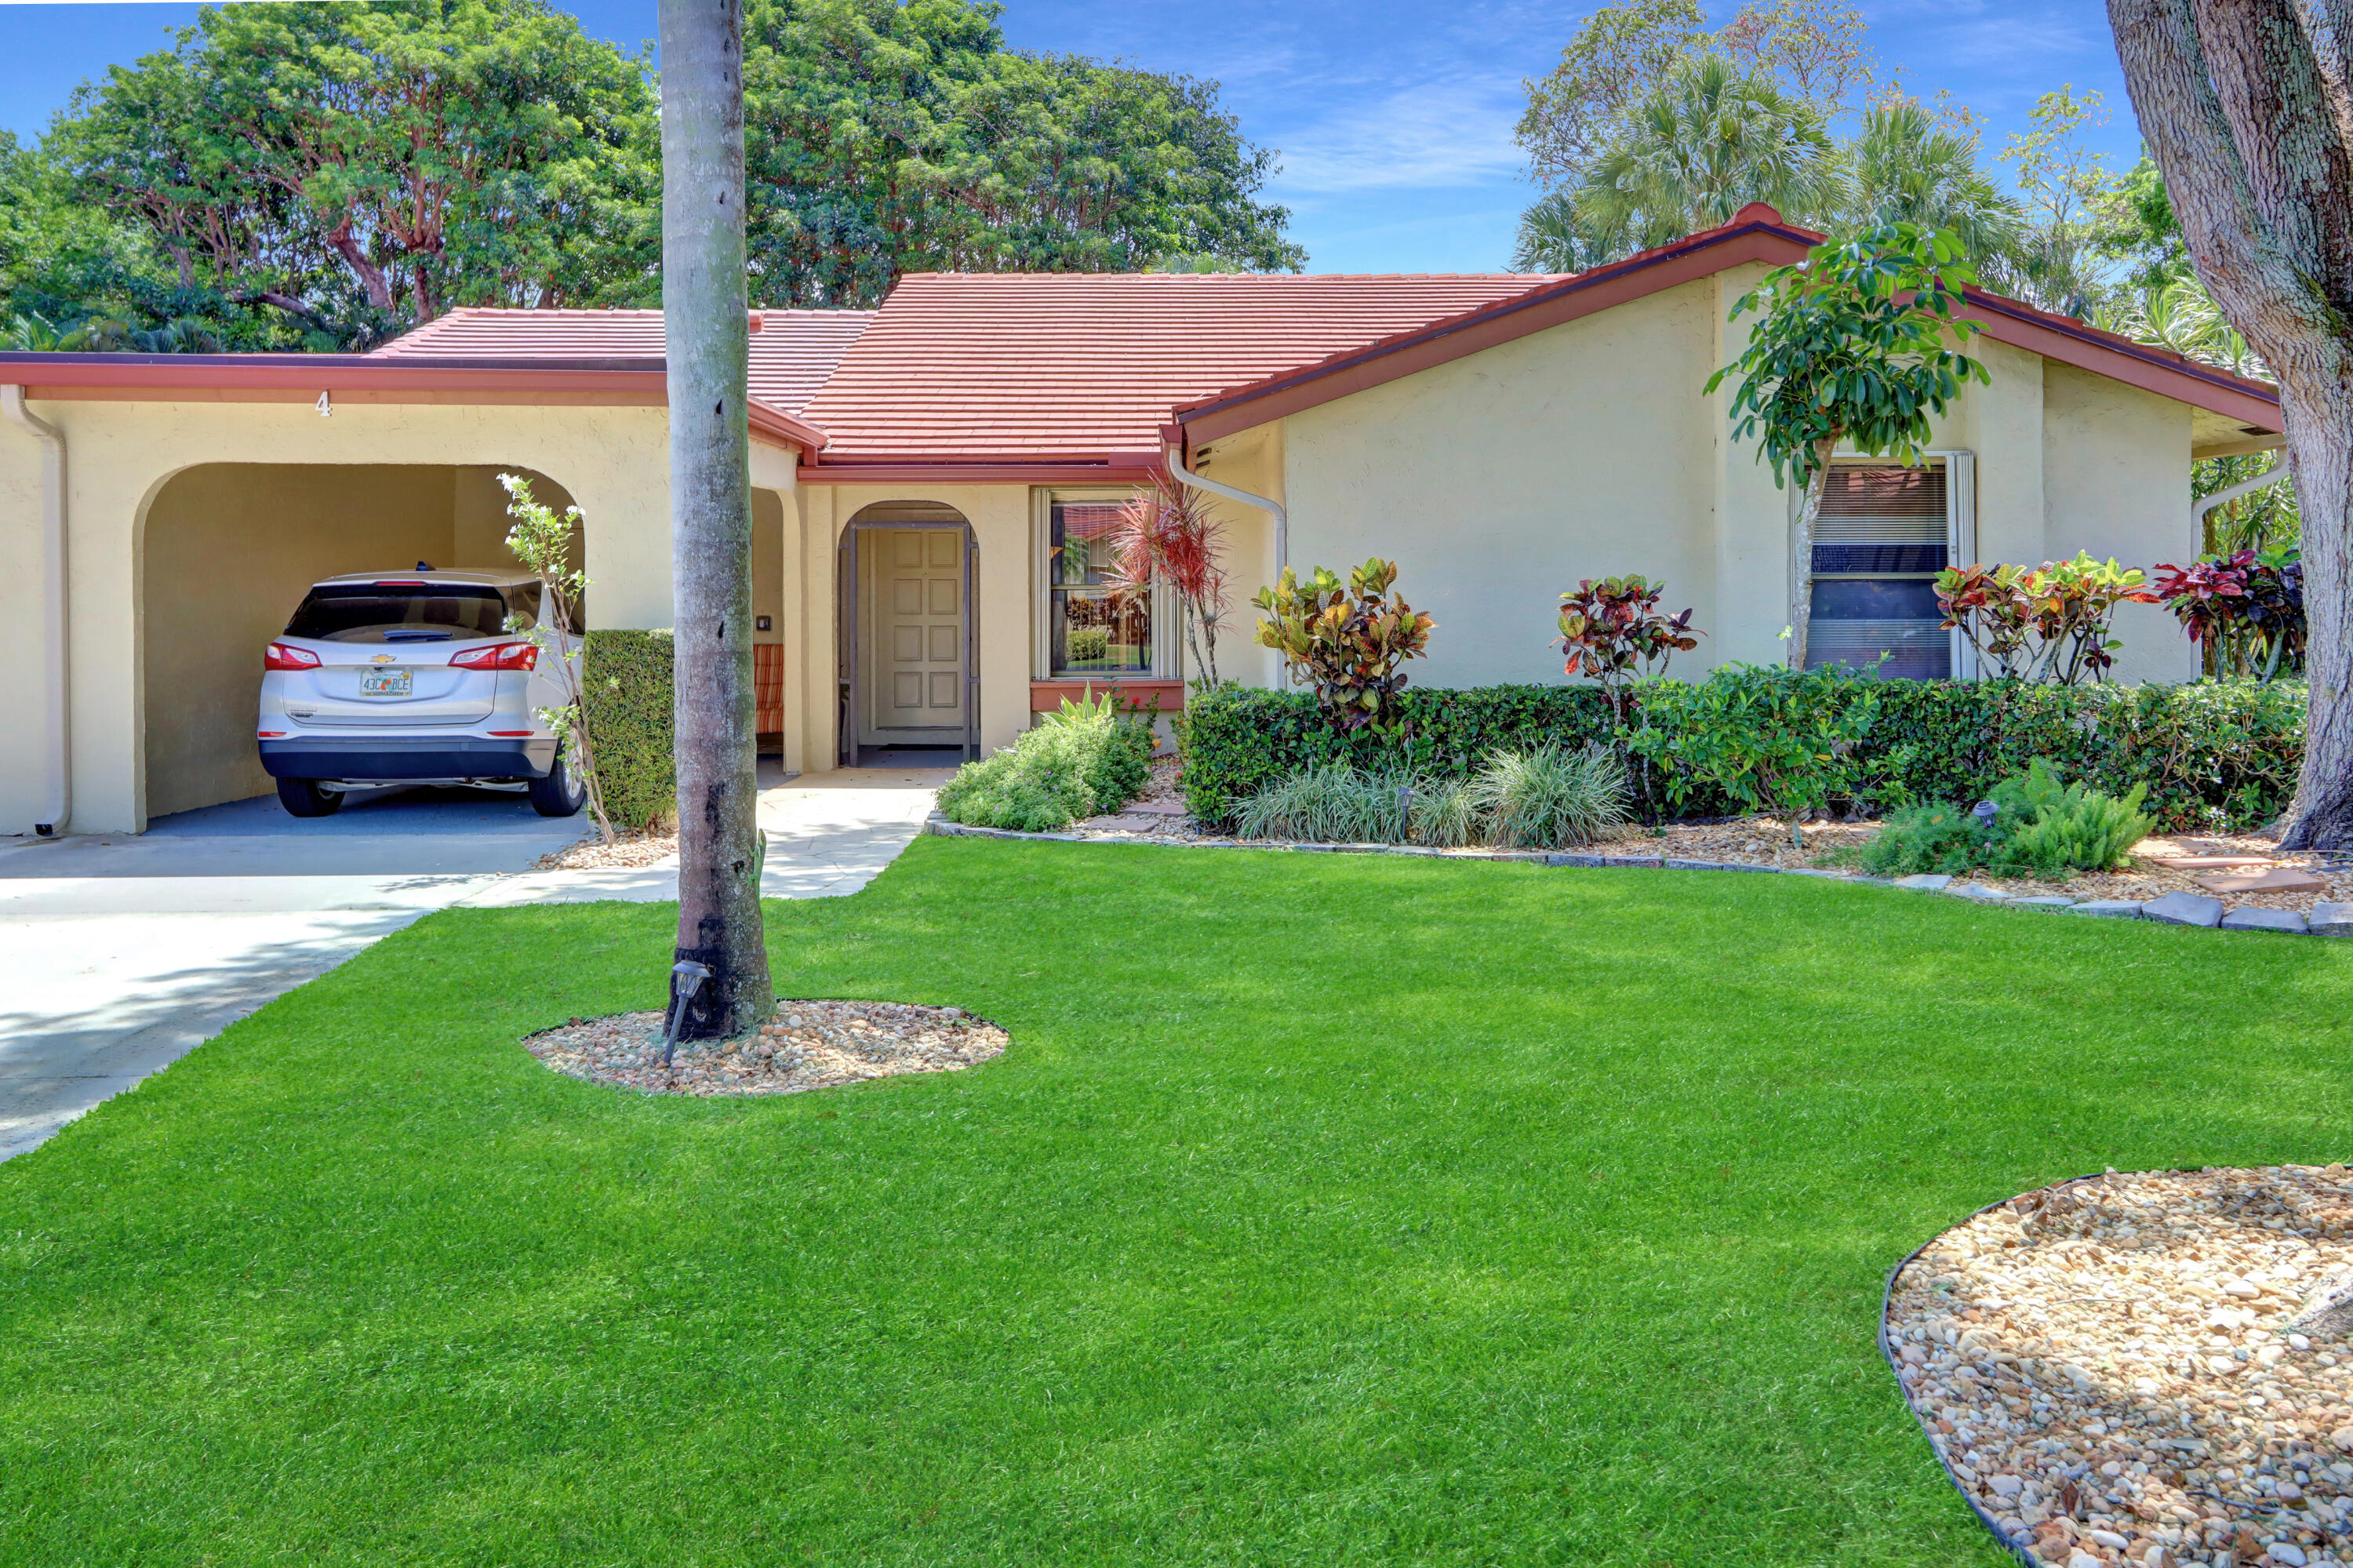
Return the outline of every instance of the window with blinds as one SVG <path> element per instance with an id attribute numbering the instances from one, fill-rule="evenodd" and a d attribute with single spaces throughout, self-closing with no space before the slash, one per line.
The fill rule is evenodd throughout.
<path id="1" fill-rule="evenodd" d="M 1887 654 L 1877 673 L 1885 677 L 1941 680 L 1954 674 L 1951 634 L 1941 629 L 1933 579 L 1952 559 L 1956 523 L 1947 462 L 1933 460 L 1927 467 L 1909 468 L 1837 464 L 1830 470 L 1813 538 L 1807 662 L 1810 668 L 1837 663 L 1861 669 Z"/>

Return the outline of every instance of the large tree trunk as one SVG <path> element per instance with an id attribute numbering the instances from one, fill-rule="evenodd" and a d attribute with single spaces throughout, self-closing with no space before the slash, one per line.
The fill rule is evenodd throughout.
<path id="1" fill-rule="evenodd" d="M 2307 743 L 2297 791 L 2282 826 L 2286 847 L 2353 847 L 2353 80 L 2344 51 L 2353 36 L 2340 0 L 2107 0 L 2121 60 L 2138 122 L 2163 174 L 2199 275 L 2226 316 L 2277 375 L 2302 520 L 2309 637 Z"/>
<path id="2" fill-rule="evenodd" d="M 680 832 L 678 957 L 711 970 L 684 1012 L 681 1038 L 720 1040 L 764 1022 L 775 1007 L 760 912 L 751 634 L 744 124 L 740 0 L 660 0 L 663 289 L 670 439 L 675 629 L 675 733 Z"/>

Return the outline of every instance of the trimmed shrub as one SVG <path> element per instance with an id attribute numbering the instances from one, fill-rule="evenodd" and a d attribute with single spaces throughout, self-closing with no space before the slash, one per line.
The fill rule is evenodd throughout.
<path id="1" fill-rule="evenodd" d="M 1269 784 L 1321 764 L 1337 760 L 1376 773 L 1405 772 L 1433 779 L 1468 780 L 1495 751 L 1525 751 L 1554 742 L 1578 747 L 1614 733 L 1607 700 L 1598 685 L 1500 685 L 1463 690 L 1409 687 L 1398 695 L 1405 736 L 1392 741 L 1361 729 L 1345 736 L 1325 722 L 1312 693 L 1232 687 L 1188 696 L 1182 734 L 1188 809 L 1203 821 L 1228 824 L 1230 809 Z"/>
<path id="2" fill-rule="evenodd" d="M 1936 801 L 1976 801 L 2041 757 L 2096 791 L 2122 798 L 2137 783 L 2147 786 L 2142 808 L 2161 828 L 2253 826 L 2275 819 L 2292 796 L 2303 751 L 2306 689 L 2289 681 L 2060 687 L 2015 682 L 1873 682 L 1877 711 L 1852 756 L 1852 793 L 1835 801 L 1886 810 Z M 1272 781 L 1332 760 L 1376 773 L 1405 771 L 1433 779 L 1469 779 L 1492 752 L 1621 740 L 1599 687 L 1565 684 L 1408 689 L 1398 695 L 1404 738 L 1336 733 L 1307 693 L 1229 688 L 1188 698 L 1183 730 L 1187 804 L 1202 821 L 1229 827 L 1232 808 Z M 1717 816 L 1736 808 L 1718 792 L 1690 788 L 1680 805 L 1668 804 L 1670 779 L 1637 761 L 1630 781 L 1638 815 Z M 1633 726 L 1664 727 L 1663 705 L 1638 704 Z"/>
<path id="3" fill-rule="evenodd" d="M 607 812 L 617 828 L 638 828 L 676 822 L 673 641 L 671 630 L 592 630 L 584 635 L 583 687 Z"/>
<path id="4" fill-rule="evenodd" d="M 1038 726 L 1018 736 L 1012 746 L 961 768 L 938 794 L 937 808 L 947 819 L 963 824 L 1029 832 L 1055 832 L 1081 817 L 1113 811 L 1141 792 L 1147 780 L 1153 741 L 1150 725 L 1114 714 L 1112 696 L 1073 704 L 1065 698 L 1061 713 L 1040 715 Z"/>

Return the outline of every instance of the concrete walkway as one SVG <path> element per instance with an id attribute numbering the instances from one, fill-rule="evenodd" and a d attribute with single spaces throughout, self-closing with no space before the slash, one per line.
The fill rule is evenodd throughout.
<path id="1" fill-rule="evenodd" d="M 358 794 L 333 818 L 297 821 L 269 798 L 163 818 L 144 835 L 76 835 L 56 842 L 0 839 L 0 1161 L 38 1145 L 67 1121 L 167 1065 L 261 1005 L 439 907 L 602 900 L 661 901 L 676 898 L 675 863 L 627 871 L 531 872 L 533 861 L 579 837 L 582 822 L 539 819 L 522 798 L 482 791 L 389 790 Z M 943 771 L 864 768 L 791 781 L 764 768 L 758 817 L 770 840 L 763 889 L 771 897 L 839 896 L 864 887 L 917 832 Z"/>

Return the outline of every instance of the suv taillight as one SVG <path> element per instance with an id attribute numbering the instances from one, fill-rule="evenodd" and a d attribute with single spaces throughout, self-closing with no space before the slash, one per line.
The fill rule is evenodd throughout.
<path id="1" fill-rule="evenodd" d="M 318 655 L 307 650 L 280 642 L 272 642 L 265 652 L 265 671 L 291 671 L 321 668 L 321 661 Z"/>
<path id="2" fill-rule="evenodd" d="M 448 662 L 453 667 L 480 670 L 531 670 L 535 668 L 537 646 L 530 641 L 517 641 L 466 650 L 452 655 Z"/>

